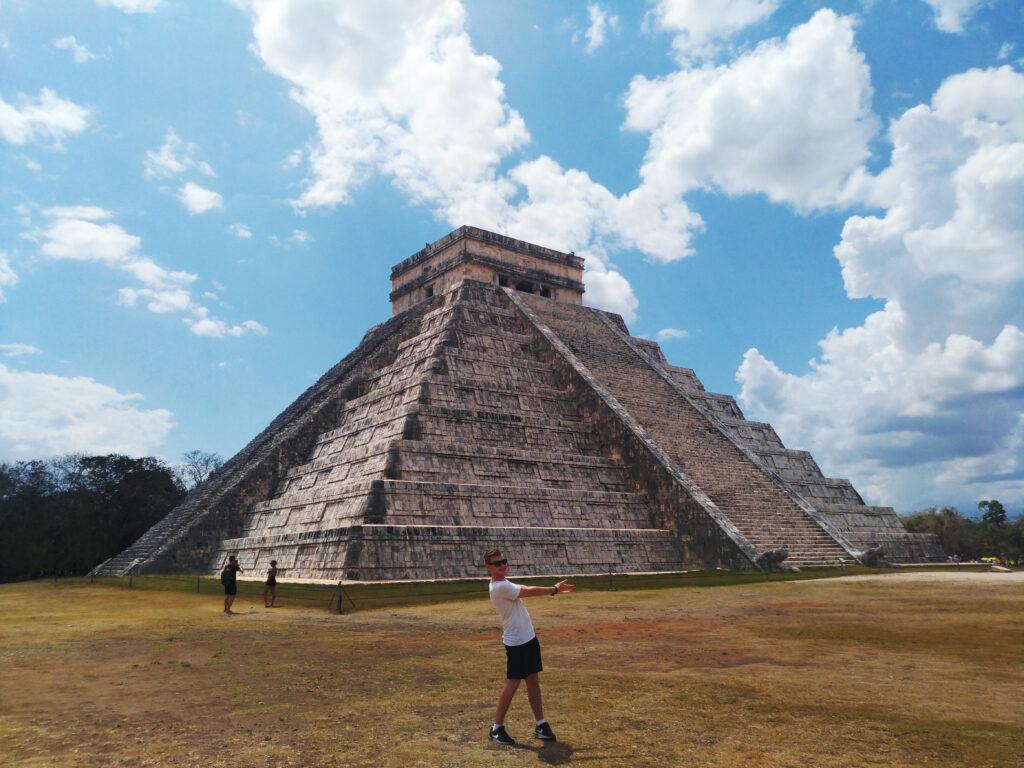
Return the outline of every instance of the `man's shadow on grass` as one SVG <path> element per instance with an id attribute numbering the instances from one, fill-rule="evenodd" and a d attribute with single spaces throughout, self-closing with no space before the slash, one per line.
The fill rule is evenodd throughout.
<path id="1" fill-rule="evenodd" d="M 521 743 L 520 742 L 509 748 L 513 750 L 534 752 L 540 761 L 546 764 L 553 765 L 559 765 L 564 764 L 570 761 L 575 751 L 571 746 L 563 742 L 548 742 L 538 746 Z"/>
<path id="2" fill-rule="evenodd" d="M 562 765 L 571 761 L 580 762 L 601 759 L 607 759 L 608 756 L 579 757 L 577 753 L 588 751 L 584 749 L 576 749 L 564 742 L 547 742 L 540 746 L 518 743 L 512 749 L 535 752 L 540 762 L 550 765 Z"/>

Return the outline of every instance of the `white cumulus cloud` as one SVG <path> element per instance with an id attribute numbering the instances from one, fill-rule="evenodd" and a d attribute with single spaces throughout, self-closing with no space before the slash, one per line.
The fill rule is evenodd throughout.
<path id="1" fill-rule="evenodd" d="M 211 210 L 224 209 L 223 200 L 220 194 L 193 182 L 189 181 L 180 188 L 178 198 L 191 215 L 201 214 Z"/>
<path id="2" fill-rule="evenodd" d="M 305 207 L 348 202 L 352 190 L 371 174 L 382 171 L 392 176 L 397 185 L 417 200 L 435 201 L 444 189 L 492 177 L 496 163 L 529 139 L 521 117 L 504 102 L 504 86 L 498 78 L 500 67 L 495 58 L 475 52 L 464 28 L 465 13 L 461 3 L 402 0 L 311 5 L 297 0 L 256 1 L 252 3 L 255 46 L 267 69 L 295 84 L 294 97 L 316 117 L 320 143 L 312 148 L 313 179 L 298 203 Z"/>
<path id="3" fill-rule="evenodd" d="M 0 303 L 6 302 L 5 290 L 15 285 L 18 281 L 18 277 L 12 268 L 5 252 L 0 251 Z"/>
<path id="4" fill-rule="evenodd" d="M 40 252 L 49 258 L 80 261 L 97 261 L 110 266 L 124 266 L 132 264 L 139 260 L 138 252 L 141 242 L 140 238 L 130 234 L 117 224 L 110 223 L 100 224 L 88 219 L 60 216 L 54 219 L 43 233 L 45 239 Z"/>
<path id="5" fill-rule="evenodd" d="M 42 230 L 26 233 L 30 239 L 40 242 L 40 255 L 51 260 L 66 261 L 95 262 L 127 273 L 137 281 L 138 285 L 121 288 L 118 292 L 118 303 L 129 308 L 142 304 L 151 312 L 158 314 L 181 313 L 185 323 L 195 335 L 214 336 L 239 336 L 245 333 L 266 334 L 266 328 L 252 320 L 234 326 L 210 315 L 209 309 L 193 297 L 191 286 L 199 279 L 196 274 L 184 271 L 169 270 L 141 252 L 142 239 L 128 232 L 118 224 L 111 221 L 112 213 L 96 206 L 57 206 L 42 211 L 49 221 Z M 211 325 L 228 329 L 223 334 L 206 331 Z"/>
<path id="6" fill-rule="evenodd" d="M 228 232 L 239 239 L 252 239 L 252 233 L 248 226 L 238 223 L 229 225 Z"/>
<path id="7" fill-rule="evenodd" d="M 257 321 L 249 320 L 237 325 L 233 325 L 209 315 L 206 311 L 195 313 L 196 317 L 186 318 L 186 323 L 194 335 L 220 338 L 228 336 L 237 337 L 249 333 L 264 335 L 268 334 L 268 329 Z"/>
<path id="8" fill-rule="evenodd" d="M 146 13 L 153 13 L 163 4 L 163 0 L 96 0 L 97 4 L 102 7 L 111 7 L 122 11 L 129 14 Z"/>
<path id="9" fill-rule="evenodd" d="M 774 202 L 790 204 L 803 211 L 841 202 L 847 182 L 869 155 L 868 143 L 878 129 L 870 107 L 872 92 L 869 69 L 854 41 L 853 20 L 823 9 L 782 39 L 769 40 L 726 65 L 684 69 L 654 80 L 639 76 L 633 79 L 627 99 L 627 129 L 651 133 L 650 143 L 641 171 L 645 189 L 660 199 L 673 199 L 694 188 L 708 187 L 733 195 L 762 193 Z"/>
<path id="10" fill-rule="evenodd" d="M 42 350 L 32 345 L 21 343 L 6 343 L 0 345 L 0 353 L 7 357 L 17 357 L 42 354 Z"/>
<path id="11" fill-rule="evenodd" d="M 1020 504 L 1024 501 L 1024 302 L 1024 76 L 1007 67 L 970 71 L 947 78 L 928 103 L 909 108 L 889 129 L 893 148 L 891 164 L 875 176 L 864 172 L 855 190 L 864 203 L 884 213 L 849 217 L 836 250 L 848 296 L 884 299 L 884 308 L 870 315 L 862 326 L 832 332 L 820 342 L 821 353 L 805 375 L 788 374 L 754 349 L 748 351 L 737 374 L 743 402 L 755 417 L 770 420 L 790 445 L 810 448 L 833 473 L 852 477 L 871 499 L 908 508 L 952 501 L 956 493 Z"/>
<path id="12" fill-rule="evenodd" d="M 669 328 L 662 328 L 655 335 L 656 340 L 660 342 L 675 340 L 683 340 L 689 338 L 689 332 L 683 329 Z"/>
<path id="13" fill-rule="evenodd" d="M 742 30 L 771 16 L 778 6 L 777 0 L 659 0 L 652 11 L 652 16 L 657 27 L 673 34 L 673 47 L 678 59 L 683 63 L 713 56 L 724 42 Z"/>
<path id="14" fill-rule="evenodd" d="M 174 425 L 173 414 L 165 409 L 147 409 L 140 406 L 142 395 L 135 393 L 126 394 L 88 377 L 66 377 L 50 374 L 12 370 L 0 363 L 0 455 L 6 460 L 33 459 L 71 452 L 102 454 L 115 452 L 138 456 L 153 453 L 162 443 Z"/>
<path id="15" fill-rule="evenodd" d="M 605 44 L 609 32 L 619 29 L 619 17 L 609 13 L 597 3 L 589 3 L 587 9 L 589 24 L 585 32 L 586 43 L 585 50 L 589 53 L 593 53 Z"/>
<path id="16" fill-rule="evenodd" d="M 935 16 L 935 23 L 938 29 L 951 33 L 959 33 L 963 31 L 963 25 L 981 6 L 985 4 L 986 0 L 923 0 L 933 9 Z"/>
<path id="17" fill-rule="evenodd" d="M 70 51 L 76 63 L 86 63 L 97 58 L 95 54 L 83 43 L 79 43 L 74 35 L 68 35 L 55 40 L 53 44 L 56 49 Z"/>
<path id="18" fill-rule="evenodd" d="M 520 115 L 506 103 L 498 61 L 475 51 L 465 27 L 465 10 L 460 2 L 401 1 L 311 5 L 294 0 L 254 0 L 246 5 L 252 13 L 255 48 L 267 69 L 293 84 L 293 97 L 315 117 L 318 135 L 308 154 L 311 174 L 296 207 L 308 208 L 348 202 L 354 190 L 371 175 L 383 174 L 414 202 L 430 207 L 438 218 L 452 225 L 474 224 L 587 256 L 587 302 L 635 317 L 636 299 L 628 282 L 612 265 L 608 254 L 631 247 L 662 258 L 680 257 L 688 253 L 690 233 L 701 221 L 681 200 L 660 198 L 640 190 L 618 197 L 580 171 L 564 168 L 545 155 L 523 162 L 502 174 L 500 164 L 527 145 L 530 136 Z"/>
<path id="19" fill-rule="evenodd" d="M 43 88 L 34 99 L 20 93 L 12 105 L 0 97 L 0 136 L 9 143 L 21 145 L 38 140 L 49 140 L 54 148 L 61 148 L 63 140 L 71 135 L 83 132 L 89 125 L 92 115 L 91 110 L 59 96 L 49 88 Z"/>
<path id="20" fill-rule="evenodd" d="M 198 158 L 198 148 L 193 142 L 183 142 L 177 135 L 173 128 L 168 128 L 165 134 L 163 144 L 156 150 L 148 150 L 145 155 L 144 164 L 146 178 L 165 178 L 179 176 L 189 171 L 195 170 L 205 176 L 211 177 L 216 175 L 210 164 Z"/>
<path id="21" fill-rule="evenodd" d="M 90 205 L 76 205 L 72 206 L 54 206 L 43 210 L 43 214 L 50 218 L 58 220 L 78 219 L 88 221 L 96 221 L 108 219 L 112 217 L 112 213 L 98 206 Z"/>

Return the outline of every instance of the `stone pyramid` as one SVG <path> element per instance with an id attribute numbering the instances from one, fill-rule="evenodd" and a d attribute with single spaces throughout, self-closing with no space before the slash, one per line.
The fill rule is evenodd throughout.
<path id="1" fill-rule="evenodd" d="M 848 481 L 825 478 L 808 452 L 786 449 L 770 425 L 746 420 L 732 397 L 706 392 L 692 370 L 669 365 L 655 343 L 631 337 L 620 316 L 583 306 L 582 258 L 477 229 L 463 226 L 392 268 L 392 319 L 369 330 L 360 344 L 173 511 L 121 554 L 98 567 L 95 573 L 218 571 L 228 554 L 237 554 L 244 570 L 260 573 L 273 558 L 294 578 L 382 580 L 480 576 L 482 553 L 496 545 L 512 557 L 520 574 L 676 571 L 689 568 L 767 568 L 762 553 L 785 546 L 793 566 L 840 566 L 879 546 L 889 561 L 910 562 L 941 558 L 935 537 L 907 533 L 891 508 L 867 506 Z"/>

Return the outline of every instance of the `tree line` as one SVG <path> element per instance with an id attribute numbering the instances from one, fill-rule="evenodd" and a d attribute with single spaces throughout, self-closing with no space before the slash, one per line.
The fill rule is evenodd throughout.
<path id="1" fill-rule="evenodd" d="M 0 464 L 0 582 L 55 576 L 80 576 L 127 547 L 180 502 L 191 488 L 203 481 L 223 463 L 218 455 L 192 450 L 174 467 L 155 457 L 134 458 L 116 454 L 93 456 L 73 454 L 47 459 Z"/>
<path id="2" fill-rule="evenodd" d="M 979 517 L 975 519 L 965 516 L 954 507 L 932 507 L 901 518 L 909 532 L 932 533 L 937 535 L 945 552 L 962 560 L 975 560 L 984 557 L 996 557 L 1008 562 L 1017 563 L 1024 555 L 1024 513 L 1011 520 L 1003 504 L 996 499 L 978 501 Z"/>

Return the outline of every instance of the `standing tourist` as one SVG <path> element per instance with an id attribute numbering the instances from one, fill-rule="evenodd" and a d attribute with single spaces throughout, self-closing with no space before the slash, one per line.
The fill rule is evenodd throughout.
<path id="1" fill-rule="evenodd" d="M 237 593 L 237 573 L 242 572 L 235 555 L 231 555 L 221 571 L 220 578 L 223 585 L 225 594 L 224 605 L 224 613 L 228 615 L 234 614 L 231 609 Z"/>
<path id="2" fill-rule="evenodd" d="M 276 600 L 277 592 L 276 587 L 277 583 L 276 580 L 278 572 L 277 564 L 277 560 L 270 560 L 270 567 L 267 572 L 267 576 L 263 591 L 263 597 L 266 608 L 273 608 Z"/>
<path id="3" fill-rule="evenodd" d="M 547 741 L 556 741 L 555 735 L 544 717 L 539 677 L 542 667 L 540 646 L 528 612 L 522 602 L 523 597 L 553 596 L 574 591 L 575 586 L 563 580 L 550 587 L 521 586 L 507 580 L 508 562 L 498 549 L 486 553 L 484 561 L 491 579 L 489 587 L 490 599 L 501 617 L 503 626 L 503 641 L 507 658 L 506 681 L 498 700 L 495 720 L 490 730 L 490 739 L 502 745 L 514 746 L 515 742 L 506 732 L 504 721 L 511 702 L 521 682 L 525 679 L 529 702 L 536 720 L 534 737 Z"/>

